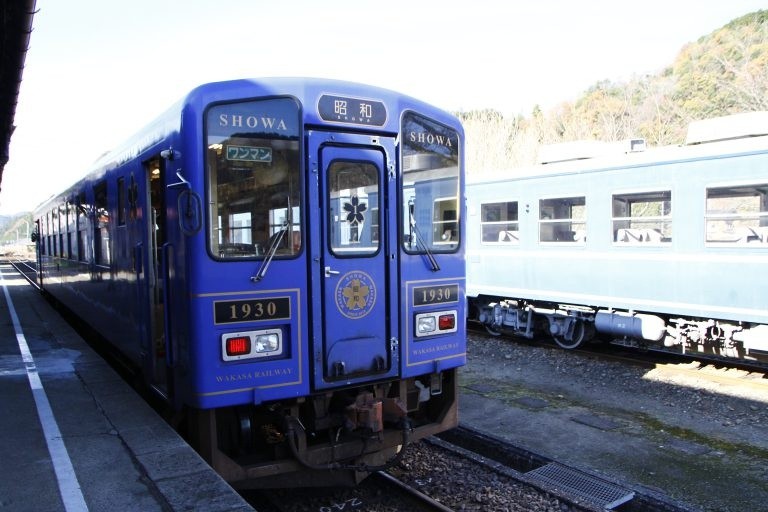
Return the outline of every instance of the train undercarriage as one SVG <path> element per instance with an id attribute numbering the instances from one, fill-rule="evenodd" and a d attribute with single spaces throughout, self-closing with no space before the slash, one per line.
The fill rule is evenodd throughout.
<path id="1" fill-rule="evenodd" d="M 235 488 L 263 488 L 356 485 L 370 473 L 396 463 L 409 443 L 458 425 L 456 369 L 437 374 L 314 395 L 270 404 L 206 410 L 188 410 L 187 426 L 189 441 L 215 470 Z"/>
<path id="2" fill-rule="evenodd" d="M 606 341 L 613 344 L 643 349 L 661 348 L 672 349 L 681 353 L 699 353 L 716 356 L 749 360 L 768 361 L 768 325 L 757 324 L 702 318 L 688 318 L 640 312 L 493 297 L 481 296 L 470 300 L 470 319 L 480 322 L 490 334 L 516 336 L 531 339 L 535 336 L 549 335 L 561 348 L 572 349 L 585 343 Z"/>

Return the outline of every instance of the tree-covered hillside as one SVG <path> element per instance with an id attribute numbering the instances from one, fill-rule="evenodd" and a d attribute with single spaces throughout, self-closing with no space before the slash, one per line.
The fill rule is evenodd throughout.
<path id="1" fill-rule="evenodd" d="M 688 123 L 693 120 L 749 111 L 768 110 L 768 10 L 762 10 L 738 18 L 719 29 L 682 48 L 674 62 L 657 75 L 637 76 L 626 82 L 600 81 L 585 91 L 576 101 L 563 103 L 547 111 L 536 108 L 529 114 L 511 118 L 491 110 L 459 112 L 467 133 L 467 167 L 469 173 L 528 165 L 534 162 L 540 145 L 577 140 L 617 141 L 632 138 L 644 138 L 650 146 L 683 143 Z"/>

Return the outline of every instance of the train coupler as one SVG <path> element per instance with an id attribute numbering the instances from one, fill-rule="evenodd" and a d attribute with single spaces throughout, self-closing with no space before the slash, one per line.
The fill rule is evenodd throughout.
<path id="1" fill-rule="evenodd" d="M 382 432 L 384 428 L 384 421 L 397 422 L 407 415 L 406 408 L 400 400 L 396 398 L 376 399 L 372 393 L 362 393 L 356 397 L 355 403 L 347 406 L 345 413 L 345 425 L 348 430 L 364 429 L 374 433 Z"/>

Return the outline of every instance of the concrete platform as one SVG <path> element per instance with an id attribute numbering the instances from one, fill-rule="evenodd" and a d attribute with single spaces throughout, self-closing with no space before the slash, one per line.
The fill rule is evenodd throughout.
<path id="1" fill-rule="evenodd" d="M 9 264 L 1 264 L 3 294 L 0 298 L 0 510 L 19 511 L 106 511 L 127 510 L 144 511 L 193 510 L 218 511 L 249 511 L 253 509 L 225 482 L 67 325 L 50 305 Z"/>

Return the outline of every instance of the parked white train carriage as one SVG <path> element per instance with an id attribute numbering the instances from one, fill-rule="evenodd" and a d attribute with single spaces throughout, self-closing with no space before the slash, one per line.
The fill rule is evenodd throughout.
<path id="1" fill-rule="evenodd" d="M 576 159 L 556 155 L 534 168 L 485 176 L 468 183 L 468 279 L 469 317 L 484 323 L 489 332 L 528 336 L 547 330 L 559 345 L 570 349 L 596 337 L 631 346 L 665 346 L 732 357 L 754 359 L 768 359 L 768 116 L 768 112 L 755 112 L 692 123 L 686 144 L 646 150 L 642 141 L 628 141 L 620 152 Z"/>

